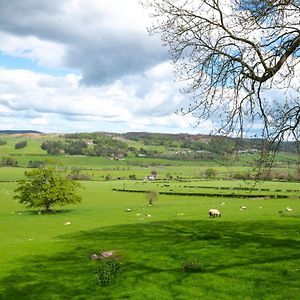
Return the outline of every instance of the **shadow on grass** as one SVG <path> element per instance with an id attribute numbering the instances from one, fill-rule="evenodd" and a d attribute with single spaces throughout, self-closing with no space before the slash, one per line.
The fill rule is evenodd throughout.
<path id="1" fill-rule="evenodd" d="M 33 215 L 40 215 L 63 214 L 69 213 L 73 211 L 73 209 L 58 209 L 48 212 L 41 213 L 39 210 L 24 210 L 16 211 L 15 214 Z"/>
<path id="2" fill-rule="evenodd" d="M 280 298 L 280 291 L 299 292 L 300 280 L 300 237 L 297 225 L 277 222 L 228 222 L 210 220 L 206 221 L 177 221 L 145 223 L 107 227 L 58 237 L 65 246 L 65 251 L 51 256 L 33 255 L 16 264 L 20 266 L 0 282 L 1 290 L 0 299 L 151 299 L 198 299 L 196 295 L 206 295 L 209 300 L 209 291 L 213 291 L 216 298 L 224 299 L 232 293 L 236 299 L 251 298 L 269 299 L 273 294 Z M 96 286 L 95 269 L 100 262 L 90 260 L 89 255 L 115 249 L 121 256 L 121 271 L 115 283 L 107 287 Z M 182 261 L 195 256 L 204 266 L 203 272 L 195 274 L 181 272 Z M 232 285 L 232 280 L 241 287 L 240 295 Z M 220 287 L 215 291 L 218 281 L 223 282 L 224 287 Z M 145 291 L 153 291 L 150 295 Z"/>

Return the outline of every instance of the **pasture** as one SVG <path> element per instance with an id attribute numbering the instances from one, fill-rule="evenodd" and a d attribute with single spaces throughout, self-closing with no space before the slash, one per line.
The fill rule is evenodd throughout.
<path id="1" fill-rule="evenodd" d="M 236 180 L 228 180 L 233 174 L 251 172 L 253 156 L 245 154 L 237 161 L 198 160 L 194 161 L 174 160 L 140 157 L 131 157 L 118 161 L 100 157 L 48 155 L 39 147 L 45 139 L 60 140 L 58 135 L 30 138 L 2 135 L 7 144 L 0 146 L 0 159 L 10 156 L 18 161 L 18 167 L 0 167 L 0 299 L 6 300 L 25 299 L 137 299 L 162 300 L 187 299 L 299 299 L 300 285 L 300 186 L 298 182 L 283 182 L 269 181 L 259 182 Z M 83 200 L 80 204 L 54 208 L 57 212 L 52 215 L 40 215 L 16 202 L 13 197 L 18 180 L 22 179 L 30 161 L 41 161 L 67 168 L 69 172 L 76 167 L 83 174 L 88 175 L 89 180 L 82 182 L 84 189 L 80 190 Z M 99 260 L 91 260 L 90 255 L 114 250 L 119 256 L 120 272 L 109 286 L 98 285 L 96 273 L 103 262 Z M 279 154 L 276 159 L 275 171 L 286 175 L 295 174 L 296 157 L 290 154 Z M 158 200 L 150 207 L 144 193 L 150 190 L 161 192 Z M 214 167 L 217 172 L 216 178 L 210 179 L 204 177 L 205 169 Z M 221 218 L 209 218 L 208 211 L 212 207 L 222 212 Z M 151 182 L 143 179 L 154 170 L 159 174 L 159 180 Z M 13 149 L 18 140 L 27 140 L 28 146 L 22 149 Z M 127 180 L 131 174 L 136 174 L 136 180 Z M 132 141 L 131 146 L 146 146 Z"/>
<path id="2" fill-rule="evenodd" d="M 286 299 L 299 299 L 300 283 L 300 210 L 299 193 L 295 192 L 299 187 L 299 183 L 259 183 L 255 188 L 262 189 L 270 188 L 265 192 L 266 198 L 205 197 L 172 195 L 160 195 L 159 199 L 149 208 L 144 193 L 113 192 L 114 188 L 142 189 L 170 190 L 182 192 L 201 189 L 209 192 L 220 191 L 219 187 L 241 188 L 249 187 L 242 181 L 227 181 L 221 180 L 180 182 L 170 181 L 167 187 L 165 182 L 155 182 L 113 180 L 82 182 L 85 189 L 81 191 L 83 198 L 82 203 L 76 206 L 58 207 L 56 215 L 39 215 L 15 202 L 12 198 L 16 182 L 0 182 L 0 224 L 1 232 L 0 245 L 1 249 L 0 299 Z M 113 250 L 120 256 L 120 272 L 113 283 L 107 286 L 99 286 L 96 282 L 95 270 L 101 262 L 89 259 L 90 254 Z M 197 261 L 201 266 L 201 271 L 194 272 L 183 271 L 182 266 L 190 260 Z M 222 211 L 222 218 L 208 218 L 208 209 L 213 207 Z M 289 196 L 285 199 L 269 199 L 267 193 L 284 193 Z M 17 174 L 7 172 L 6 177 L 16 178 Z M 294 210 L 288 213 L 285 207 L 290 207 Z M 240 211 L 242 205 L 248 208 Z M 246 188 L 243 193 L 250 193 Z M 127 207 L 133 211 L 126 212 Z"/>

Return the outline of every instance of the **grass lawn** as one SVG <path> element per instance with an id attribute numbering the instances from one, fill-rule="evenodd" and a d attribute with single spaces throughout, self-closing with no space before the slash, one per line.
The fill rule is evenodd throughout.
<path id="1" fill-rule="evenodd" d="M 176 196 L 161 195 L 155 204 L 149 208 L 144 194 L 113 192 L 112 188 L 123 183 L 116 181 L 106 182 L 84 182 L 83 201 L 80 205 L 65 207 L 54 215 L 39 215 L 23 207 L 12 199 L 13 193 L 16 183 L 0 183 L 0 246 L 1 250 L 0 263 L 0 299 L 177 299 L 300 299 L 300 202 L 298 198 L 278 199 L 248 199 Z M 89 259 L 91 254 L 115 249 L 120 256 L 120 273 L 110 286 L 100 286 L 96 284 L 95 270 L 102 262 Z M 197 261 L 202 267 L 201 272 L 184 272 L 181 267 L 191 259 Z M 219 208 L 222 213 L 222 218 L 208 219 L 208 208 Z M 221 181 L 210 181 L 202 184 L 219 186 Z M 292 213 L 284 211 L 287 206 L 293 207 Z M 247 210 L 241 212 L 240 205 L 247 205 Z M 278 184 L 280 189 L 287 189 L 292 187 Z M 134 186 L 134 181 L 125 183 Z M 269 188 L 276 189 L 276 183 Z M 298 184 L 293 184 L 294 189 L 298 188 Z M 133 210 L 126 213 L 127 207 Z"/>

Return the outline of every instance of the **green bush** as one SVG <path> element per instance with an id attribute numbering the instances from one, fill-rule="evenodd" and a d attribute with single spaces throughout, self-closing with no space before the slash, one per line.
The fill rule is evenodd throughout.
<path id="1" fill-rule="evenodd" d="M 181 268 L 183 272 L 192 273 L 203 272 L 203 265 L 199 262 L 197 258 L 193 257 L 185 260 L 182 264 L 182 268 Z"/>
<path id="2" fill-rule="evenodd" d="M 117 275 L 118 275 L 120 268 L 120 264 L 117 262 L 113 260 L 109 260 L 107 261 L 103 261 L 101 265 L 102 266 L 97 267 L 95 274 L 96 274 L 96 280 L 98 285 L 105 286 L 111 284 L 114 280 Z"/>

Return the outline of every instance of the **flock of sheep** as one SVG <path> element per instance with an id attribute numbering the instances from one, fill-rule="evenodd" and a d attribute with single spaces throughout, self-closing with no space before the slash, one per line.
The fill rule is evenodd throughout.
<path id="1" fill-rule="evenodd" d="M 221 217 L 221 212 L 217 209 L 211 208 L 213 209 L 209 209 L 208 213 L 210 218 Z M 247 210 L 247 207 L 243 205 L 241 205 L 240 208 L 241 211 Z M 286 211 L 291 212 L 293 211 L 293 209 L 289 207 L 286 207 Z M 133 210 L 129 208 L 125 210 L 128 212 L 130 212 Z M 226 205 L 225 204 L 224 201 L 221 205 L 222 206 Z M 151 217 L 151 215 L 147 214 L 146 215 L 147 217 Z M 183 213 L 181 213 L 177 215 L 183 215 Z M 140 216 L 140 214 L 136 214 L 139 216 Z M 258 207 L 261 208 L 262 208 L 262 206 Z"/>

